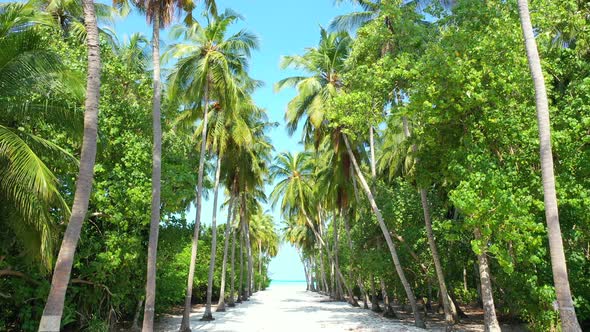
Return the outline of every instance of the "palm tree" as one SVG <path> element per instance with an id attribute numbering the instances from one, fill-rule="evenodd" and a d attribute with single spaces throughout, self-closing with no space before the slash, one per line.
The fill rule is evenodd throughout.
<path id="1" fill-rule="evenodd" d="M 74 255 L 81 230 L 88 208 L 89 200 L 92 188 L 93 172 L 96 154 L 100 81 L 100 54 L 98 32 L 94 4 L 93 0 L 83 0 L 84 18 L 87 34 L 88 63 L 84 123 L 84 131 L 80 163 L 80 168 L 75 191 L 72 211 L 60 249 L 55 267 L 50 290 L 39 326 L 39 331 L 59 331 L 63 312 L 65 296 L 70 277 Z"/>
<path id="2" fill-rule="evenodd" d="M 172 45 L 166 54 L 179 59 L 170 78 L 171 94 L 179 96 L 190 106 L 187 112 L 199 112 L 202 108 L 203 114 L 201 137 L 201 147 L 198 176 L 195 226 L 189 271 L 187 292 L 183 317 L 180 331 L 190 331 L 190 316 L 193 280 L 197 249 L 198 233 L 200 223 L 203 171 L 206 151 L 209 105 L 213 97 L 217 97 L 227 105 L 231 105 L 236 98 L 238 87 L 234 78 L 246 68 L 246 59 L 250 54 L 250 50 L 257 47 L 257 39 L 251 34 L 245 31 L 240 31 L 230 36 L 226 36 L 229 25 L 240 18 L 231 11 L 227 11 L 221 16 L 206 17 L 207 26 L 201 26 L 198 22 L 188 27 L 176 26 L 173 32 L 176 37 L 183 36 L 187 42 Z"/>
<path id="3" fill-rule="evenodd" d="M 318 47 L 307 49 L 304 55 L 284 56 L 281 63 L 282 68 L 290 67 L 304 71 L 310 76 L 294 76 L 283 79 L 275 84 L 275 90 L 279 91 L 289 87 L 296 87 L 298 95 L 289 102 L 285 116 L 289 134 L 293 134 L 302 118 L 306 117 L 303 132 L 305 143 L 313 143 L 317 146 L 326 134 L 328 129 L 324 120 L 327 101 L 334 96 L 343 85 L 342 77 L 345 67 L 345 60 L 349 53 L 352 40 L 347 32 L 329 33 L 323 28 L 320 28 L 320 41 Z"/>
<path id="4" fill-rule="evenodd" d="M 70 106 L 55 100 L 52 96 L 71 96 L 77 103 L 82 101 L 83 83 L 81 76 L 66 69 L 58 55 L 51 51 L 36 28 L 36 24 L 52 25 L 52 20 L 47 14 L 37 11 L 31 3 L 9 3 L 0 5 L 0 110 L 0 205 L 0 227 L 11 228 L 29 256 L 39 260 L 48 272 L 53 266 L 54 246 L 56 242 L 56 231 L 50 211 L 58 211 L 60 218 L 68 218 L 70 210 L 59 191 L 57 177 L 53 171 L 59 166 L 42 160 L 63 161 L 67 164 L 76 164 L 77 160 L 62 148 L 28 130 L 28 122 L 34 127 L 40 120 L 57 128 L 64 130 L 74 137 L 80 137 L 82 132 L 81 120 L 82 114 Z M 32 97 L 36 93 L 44 97 Z"/>
<path id="5" fill-rule="evenodd" d="M 251 99 L 247 94 L 250 92 L 249 85 L 253 82 L 246 78 L 244 86 L 246 88 L 238 99 L 238 103 L 233 107 L 225 112 L 215 112 L 213 115 L 212 127 L 213 135 L 217 143 L 218 157 L 221 160 L 227 149 L 230 149 L 229 154 L 238 153 L 242 149 L 248 149 L 249 145 L 252 141 L 252 134 L 248 124 L 261 110 L 256 107 Z M 216 311 L 225 311 L 225 305 L 224 293 L 226 264 L 229 238 L 230 233 L 231 211 L 232 204 L 235 199 L 237 188 L 237 174 L 235 170 L 236 165 L 226 163 L 218 166 L 226 173 L 226 187 L 231 192 L 230 201 L 230 210 L 228 210 L 228 221 L 226 225 L 224 251 L 222 266 L 221 293 Z M 229 116 L 224 115 L 227 112 Z M 211 277 L 213 272 L 211 269 Z"/>
<path id="6" fill-rule="evenodd" d="M 537 121 L 539 129 L 541 166 L 545 209 L 546 219 L 548 227 L 549 243 L 552 269 L 562 327 L 562 331 L 581 331 L 576 315 L 570 288 L 558 213 L 558 205 L 556 196 L 550 126 L 549 110 L 545 83 L 530 16 L 527 0 L 518 0 L 518 7 L 528 61 L 535 89 L 537 116 Z"/>
<path id="7" fill-rule="evenodd" d="M 275 231 L 272 215 L 260 211 L 255 215 L 253 216 L 250 225 L 252 238 L 253 242 L 257 244 L 258 254 L 258 273 L 259 277 L 257 291 L 262 290 L 263 275 L 262 270 L 263 262 L 277 255 L 279 241 L 278 236 Z"/>
<path id="8" fill-rule="evenodd" d="M 235 192 L 233 189 L 230 194 L 228 209 L 228 216 L 227 221 L 225 226 L 224 243 L 224 252 L 222 264 L 222 270 L 220 286 L 220 293 L 218 303 L 216 308 L 216 312 L 225 312 L 225 291 L 226 269 L 226 265 L 228 252 L 228 248 L 230 236 L 232 225 L 232 219 L 234 210 Z M 233 294 L 231 294 L 232 299 L 233 301 Z"/>
<path id="9" fill-rule="evenodd" d="M 140 11 L 144 13 L 148 23 L 152 23 L 152 47 L 153 81 L 152 117 L 153 129 L 152 168 L 152 191 L 151 208 L 150 231 L 148 249 L 146 291 L 146 297 L 144 309 L 144 317 L 142 327 L 143 331 L 152 331 L 155 306 L 157 249 L 160 218 L 161 176 L 161 148 L 162 140 L 161 117 L 161 90 L 160 49 L 160 29 L 167 27 L 173 20 L 175 10 L 184 10 L 190 14 L 194 6 L 192 0 L 141 0 L 134 3 Z M 127 0 L 113 0 L 114 4 L 124 8 L 127 4 Z M 213 0 L 205 2 L 210 9 L 215 10 L 215 4 Z"/>
<path id="10" fill-rule="evenodd" d="M 378 222 L 390 251 L 394 264 L 397 273 L 403 286 L 413 311 L 415 320 L 415 325 L 424 329 L 425 325 L 417 306 L 416 299 L 408 281 L 402 268 L 401 265 L 395 244 L 392 239 L 381 213 L 377 205 L 372 192 L 362 172 L 353 152 L 349 141 L 346 135 L 343 135 L 344 141 L 356 174 L 359 179 L 361 186 L 367 197 Z"/>

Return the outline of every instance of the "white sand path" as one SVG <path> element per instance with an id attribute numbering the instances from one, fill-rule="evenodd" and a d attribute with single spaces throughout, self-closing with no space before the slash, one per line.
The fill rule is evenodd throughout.
<path id="1" fill-rule="evenodd" d="M 343 302 L 329 302 L 327 297 L 303 290 L 301 285 L 277 285 L 253 295 L 250 300 L 242 303 L 233 308 L 228 308 L 226 312 L 214 313 L 215 320 L 208 322 L 199 321 L 205 308 L 194 310 L 191 316 L 191 327 L 193 331 L 228 331 L 251 332 L 257 331 L 272 332 L 295 331 L 299 332 L 328 331 L 407 331 L 411 332 L 424 331 L 409 325 L 402 324 L 397 321 L 384 318 L 370 311 L 359 308 L 354 308 Z M 182 316 L 170 315 L 161 318 L 156 325 L 156 331 L 178 331 Z"/>

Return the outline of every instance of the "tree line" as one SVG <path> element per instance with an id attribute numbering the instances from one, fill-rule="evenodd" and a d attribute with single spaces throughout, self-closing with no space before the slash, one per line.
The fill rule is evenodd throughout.
<path id="1" fill-rule="evenodd" d="M 89 1 L 38 1 L 5 4 L 0 7 L 0 104 L 0 222 L 2 226 L 0 260 L 1 329 L 50 331 L 71 330 L 108 330 L 116 326 L 153 331 L 155 313 L 167 311 L 184 302 L 182 331 L 190 331 L 189 316 L 195 301 L 207 303 L 203 320 L 212 320 L 212 301 L 218 299 L 217 312 L 234 305 L 269 285 L 268 262 L 278 252 L 279 238 L 272 216 L 264 209 L 265 185 L 273 149 L 267 131 L 275 125 L 250 96 L 262 83 L 250 77 L 247 71 L 251 51 L 258 47 L 258 37 L 246 30 L 231 32 L 242 16 L 230 10 L 218 12 L 214 1 L 204 1 L 206 11 L 201 18 L 191 16 L 197 5 L 189 1 L 113 2 L 113 6 Z M 154 33 L 151 42 L 139 33 L 119 42 L 109 23 L 126 15 L 131 9 L 144 14 Z M 213 214 L 210 226 L 201 226 L 202 196 L 213 194 Z M 174 44 L 165 47 L 160 57 L 159 30 L 169 26 Z M 225 225 L 217 226 L 218 209 L 226 210 Z M 186 221 L 191 205 L 196 211 L 194 224 Z M 162 76 L 161 62 L 170 66 Z M 180 13 L 183 23 L 173 24 Z"/>
<path id="2" fill-rule="evenodd" d="M 588 193 L 589 123 L 587 84 L 589 65 L 588 30 L 589 8 L 585 1 L 535 1 L 530 9 L 527 1 L 356 1 L 359 11 L 335 17 L 328 28 L 321 28 L 318 44 L 297 55 L 283 56 L 282 66 L 300 70 L 301 75 L 286 78 L 274 85 L 277 90 L 295 87 L 297 94 L 289 103 L 284 117 L 290 134 L 301 130 L 305 152 L 279 154 L 270 172 L 280 180 L 271 195 L 286 219 L 285 238 L 298 248 L 305 268 L 308 287 L 358 306 L 357 298 L 379 312 L 378 298 L 383 300 L 386 316 L 397 316 L 394 308 L 409 309 L 416 326 L 423 328 L 437 306 L 444 314 L 444 320 L 449 327 L 465 318 L 464 305 L 475 304 L 483 309 L 485 331 L 500 331 L 499 319 L 517 319 L 536 331 L 581 331 L 580 322 L 588 323 L 589 275 Z"/>

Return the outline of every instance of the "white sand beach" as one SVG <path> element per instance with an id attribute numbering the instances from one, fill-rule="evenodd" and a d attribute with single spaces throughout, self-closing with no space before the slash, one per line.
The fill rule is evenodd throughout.
<path id="1" fill-rule="evenodd" d="M 205 308 L 194 310 L 191 316 L 191 327 L 193 331 L 235 331 L 246 332 L 263 331 L 267 332 L 290 331 L 301 331 L 305 332 L 318 331 L 425 331 L 412 326 L 403 324 L 398 321 L 384 318 L 370 311 L 352 307 L 344 302 L 330 302 L 327 297 L 316 293 L 305 291 L 305 285 L 297 284 L 293 285 L 275 285 L 264 291 L 258 292 L 252 296 L 250 300 L 242 303 L 221 313 L 214 313 L 215 320 L 208 322 L 199 321 Z M 181 320 L 181 315 L 168 315 L 160 318 L 156 326 L 156 331 L 178 331 Z"/>

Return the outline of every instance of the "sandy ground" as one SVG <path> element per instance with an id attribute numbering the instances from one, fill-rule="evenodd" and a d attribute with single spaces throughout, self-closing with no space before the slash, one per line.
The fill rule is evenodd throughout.
<path id="1" fill-rule="evenodd" d="M 425 331 L 409 325 L 405 325 L 397 321 L 384 318 L 377 314 L 358 308 L 354 308 L 343 302 L 330 302 L 327 297 L 303 290 L 301 285 L 277 285 L 255 294 L 247 301 L 222 313 L 214 313 L 215 320 L 208 322 L 199 321 L 205 308 L 195 309 L 191 315 L 191 327 L 193 331 L 237 331 L 241 332 L 268 331 L 295 331 L 299 332 L 326 331 Z M 178 331 L 181 320 L 181 315 L 168 315 L 160 318 L 156 325 L 156 331 Z"/>

